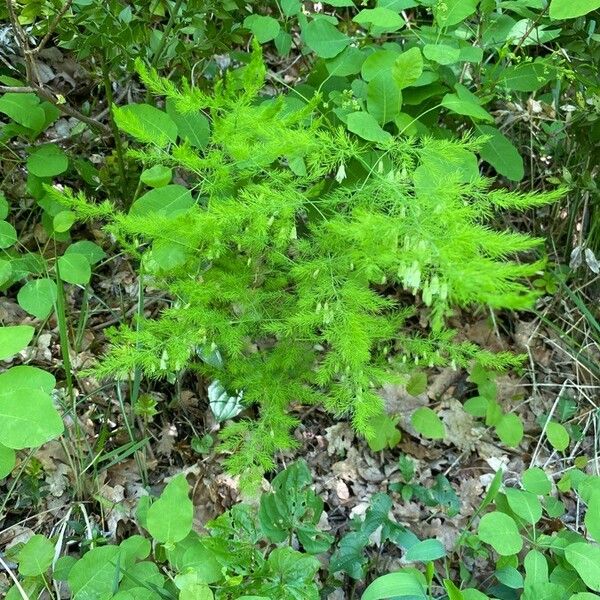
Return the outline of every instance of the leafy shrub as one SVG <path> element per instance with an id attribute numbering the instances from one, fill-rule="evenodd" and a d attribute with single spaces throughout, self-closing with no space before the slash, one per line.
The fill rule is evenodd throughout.
<path id="1" fill-rule="evenodd" d="M 73 600 L 88 598 L 144 599 L 177 598 L 184 600 L 226 600 L 255 598 L 313 600 L 319 599 L 316 575 L 321 563 L 310 553 L 324 551 L 332 541 L 310 523 L 321 517 L 322 501 L 305 487 L 311 481 L 305 463 L 297 463 L 278 475 L 273 481 L 274 493 L 263 495 L 259 513 L 249 505 L 239 504 L 206 525 L 207 532 L 201 535 L 192 530 L 193 507 L 188 495 L 188 485 L 183 474 L 173 478 L 167 485 L 158 499 L 143 498 L 138 508 L 139 523 L 152 539 L 136 534 L 123 540 L 120 545 L 99 545 L 86 552 L 80 559 L 67 555 L 55 560 L 53 542 L 37 534 L 25 544 L 11 549 L 11 557 L 19 563 L 19 572 L 23 578 L 21 585 L 33 597 L 42 590 L 46 581 L 67 582 Z M 267 542 L 279 540 L 280 531 L 286 540 L 297 533 L 304 547 L 303 553 L 293 549 L 289 542 L 275 547 Z M 275 533 L 274 525 L 283 513 L 294 516 L 292 520 L 278 526 Z M 7 593 L 7 600 L 20 598 L 19 590 L 15 586 Z M 322 536 L 323 543 L 313 547 L 315 535 Z M 311 506 L 307 507 L 304 502 L 308 497 Z"/>
<path id="2" fill-rule="evenodd" d="M 50 581 L 69 589 L 74 600 L 85 598 L 231 600 L 267 599 L 272 600 L 318 600 L 320 563 L 314 555 L 326 551 L 333 540 L 316 526 L 324 505 L 310 488 L 310 476 L 306 464 L 298 461 L 273 479 L 273 491 L 262 495 L 259 509 L 242 503 L 207 524 L 205 533 L 199 534 L 192 529 L 193 509 L 184 475 L 171 479 L 158 499 L 143 497 L 137 510 L 139 526 L 150 535 L 132 535 L 117 545 L 97 545 L 78 558 L 67 554 L 56 559 L 53 541 L 38 534 L 11 549 L 8 556 L 18 563 L 21 587 L 34 597 Z M 522 488 L 504 487 L 501 492 L 502 472 L 498 472 L 472 521 L 481 516 L 475 529 L 465 528 L 450 555 L 438 539 L 421 540 L 389 516 L 393 501 L 385 494 L 374 495 L 363 521 L 342 538 L 329 563 L 331 586 L 341 584 L 335 574 L 344 573 L 361 580 L 366 576 L 368 536 L 381 529 L 381 544 L 388 542 L 400 548 L 407 567 L 375 579 L 364 592 L 362 600 L 398 597 L 474 600 L 511 597 L 529 600 L 540 598 L 587 600 L 596 597 L 587 590 L 600 591 L 600 547 L 562 525 L 556 532 L 556 522 L 564 512 L 564 504 L 551 495 L 552 484 L 542 469 L 534 468 L 524 472 Z M 586 506 L 585 525 L 596 542 L 600 538 L 599 519 L 600 484 L 597 478 L 573 469 L 559 486 L 566 490 L 572 486 Z M 473 572 L 464 566 L 475 558 L 491 567 L 491 573 Z M 7 600 L 21 598 L 16 585 L 7 593 Z M 438 572 L 434 564 L 437 560 L 445 567 Z M 460 572 L 459 580 L 449 577 Z M 414 566 L 425 565 L 424 572 Z"/>
<path id="3" fill-rule="evenodd" d="M 204 149 L 175 141 L 185 136 L 169 114 L 152 107 L 152 124 L 148 124 L 145 105 L 133 105 L 117 112 L 118 125 L 147 146 L 130 152 L 148 165 L 179 168 L 186 173 L 191 189 L 170 184 L 141 195 L 124 214 L 107 201 L 95 206 L 80 195 L 49 191 L 81 218 L 109 218 L 107 230 L 142 261 L 143 271 L 177 300 L 155 320 L 144 320 L 134 329 L 123 327 L 111 334 L 112 347 L 96 370 L 99 375 L 127 377 L 136 367 L 152 378 L 169 377 L 187 368 L 216 379 L 231 395 L 239 394 L 246 406 L 259 406 L 259 421 L 244 419 L 224 428 L 222 449 L 232 453 L 227 462 L 232 472 L 256 480 L 264 469 L 273 468 L 272 453 L 294 445 L 290 432 L 297 420 L 288 412 L 292 402 L 321 403 L 334 414 L 351 414 L 356 430 L 369 437 L 371 420 L 383 411 L 377 387 L 416 364 L 468 366 L 474 358 L 487 369 L 502 369 L 519 364 L 520 358 L 508 353 L 492 354 L 466 342 L 457 342 L 444 322 L 454 307 L 486 305 L 496 308 L 527 308 L 536 296 L 522 280 L 540 270 L 542 262 L 516 263 L 506 257 L 538 246 L 541 241 L 515 232 L 494 232 L 487 223 L 496 210 L 522 209 L 551 203 L 563 193 L 520 194 L 492 187 L 492 181 L 479 176 L 475 140 L 406 139 L 386 134 L 370 144 L 355 139 L 314 116 L 314 103 L 300 104 L 290 97 L 259 98 L 265 70 L 256 51 L 250 64 L 217 85 L 214 97 L 185 85 L 181 92 L 170 82 L 143 68 L 139 71 L 149 89 L 168 98 L 182 115 L 198 120 L 210 115 L 210 139 Z M 428 308 L 430 332 L 414 333 L 408 323 L 415 310 L 416 294 Z M 399 289 L 408 295 L 394 297 L 390 291 Z M 214 351 L 223 360 L 206 359 Z"/>

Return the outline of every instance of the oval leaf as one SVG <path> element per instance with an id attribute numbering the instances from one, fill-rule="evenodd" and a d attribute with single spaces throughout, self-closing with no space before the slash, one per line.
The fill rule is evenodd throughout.
<path id="1" fill-rule="evenodd" d="M 500 556 L 508 556 L 519 553 L 522 548 L 523 542 L 515 521 L 509 516 L 503 513 L 497 512 L 493 512 L 485 515 L 481 518 L 478 529 L 479 536 L 482 541 L 492 546 Z"/>
<path id="2" fill-rule="evenodd" d="M 167 484 L 160 497 L 148 508 L 147 521 L 147 528 L 154 539 L 162 543 L 171 545 L 185 538 L 192 529 L 193 513 L 193 505 L 188 496 L 189 487 L 184 475 L 179 475 Z"/>
<path id="3" fill-rule="evenodd" d="M 433 439 L 443 439 L 445 434 L 444 426 L 438 415 L 431 409 L 427 407 L 421 407 L 414 412 L 411 418 L 412 424 L 416 431 L 426 438 Z"/>
<path id="4" fill-rule="evenodd" d="M 576 18 L 587 14 L 600 8 L 600 0 L 552 0 L 549 12 L 550 18 L 555 20 Z"/>
<path id="5" fill-rule="evenodd" d="M 17 354 L 27 346 L 33 337 L 35 331 L 33 327 L 26 325 L 14 326 L 0 327 L 0 360 L 5 360 Z"/>
<path id="6" fill-rule="evenodd" d="M 67 170 L 69 162 L 68 158 L 62 149 L 55 144 L 46 144 L 36 149 L 27 159 L 27 167 L 30 173 L 41 178 L 52 177 L 62 173 Z"/>
<path id="7" fill-rule="evenodd" d="M 51 397 L 46 393 L 38 389 L 19 388 L 0 396 L 0 443 L 12 449 L 34 448 L 62 434 L 64 427 L 62 420 L 53 405 Z"/>
<path id="8" fill-rule="evenodd" d="M 27 282 L 19 291 L 17 297 L 17 301 L 22 308 L 29 313 L 40 319 L 45 319 L 52 311 L 57 298 L 57 290 L 56 283 L 52 280 L 48 278 L 43 278 Z"/>
<path id="9" fill-rule="evenodd" d="M 66 254 L 59 258 L 57 262 L 61 279 L 72 284 L 87 284 L 91 277 L 91 267 L 87 258 L 81 254 L 73 253 Z"/>
<path id="10" fill-rule="evenodd" d="M 336 56 L 350 44 L 351 40 L 349 37 L 342 33 L 330 22 L 322 18 L 317 18 L 308 23 L 302 32 L 305 43 L 312 50 L 321 58 L 332 58 Z"/>

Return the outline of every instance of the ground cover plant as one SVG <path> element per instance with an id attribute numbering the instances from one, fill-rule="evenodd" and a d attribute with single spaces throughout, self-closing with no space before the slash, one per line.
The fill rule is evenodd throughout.
<path id="1" fill-rule="evenodd" d="M 0 361 L 0 593 L 11 599 L 301 599 L 386 598 L 587 600 L 600 596 L 598 409 L 600 339 L 598 321 L 598 22 L 600 3 L 595 0 L 399 0 L 311 2 L 8 0 L 0 5 Z"/>

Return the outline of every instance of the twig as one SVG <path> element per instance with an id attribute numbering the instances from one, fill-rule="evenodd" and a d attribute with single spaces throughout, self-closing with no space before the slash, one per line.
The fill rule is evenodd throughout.
<path id="1" fill-rule="evenodd" d="M 5 93 L 33 93 L 37 94 L 52 104 L 63 113 L 89 125 L 92 128 L 103 134 L 108 135 L 111 131 L 109 127 L 97 120 L 84 114 L 70 106 L 56 96 L 49 89 L 45 88 L 40 85 L 33 84 L 29 86 L 0 86 L 0 92 Z"/>
<path id="2" fill-rule="evenodd" d="M 34 87 L 28 86 L 8 86 L 0 85 L 0 93 L 35 93 L 36 91 Z"/>
<path id="3" fill-rule="evenodd" d="M 50 25 L 46 33 L 40 42 L 31 52 L 33 54 L 39 54 L 45 46 L 54 32 L 60 21 L 69 9 L 73 3 L 73 0 L 66 0 L 60 11 L 57 14 Z"/>
<path id="4" fill-rule="evenodd" d="M 63 16 L 71 5 L 73 0 L 67 0 L 53 21 L 46 35 L 35 49 L 31 50 L 27 34 L 19 22 L 13 6 L 12 0 L 6 0 L 10 21 L 18 39 L 20 51 L 24 59 L 28 86 L 0 86 L 0 92 L 7 93 L 35 93 L 55 106 L 63 113 L 87 124 L 92 128 L 104 134 L 111 134 L 109 127 L 71 107 L 55 94 L 43 86 L 38 73 L 33 56 L 39 52 L 45 45 Z"/>

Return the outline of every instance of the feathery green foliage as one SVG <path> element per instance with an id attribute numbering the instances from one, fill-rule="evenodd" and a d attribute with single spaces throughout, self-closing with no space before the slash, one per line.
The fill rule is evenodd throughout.
<path id="1" fill-rule="evenodd" d="M 161 164 L 180 169 L 195 197 L 189 206 L 175 203 L 156 210 L 134 204 L 129 213 L 83 203 L 81 196 L 52 192 L 83 218 L 111 216 L 106 229 L 144 262 L 144 271 L 174 299 L 158 319 L 146 319 L 136 328 L 123 327 L 111 332 L 111 348 L 97 369 L 98 375 L 126 377 L 137 367 L 150 377 L 160 379 L 189 368 L 219 380 L 229 392 L 242 391 L 245 405 L 258 407 L 257 420 L 243 419 L 224 428 L 221 448 L 229 453 L 228 468 L 252 481 L 273 466 L 273 452 L 294 446 L 292 405 L 319 403 L 336 415 L 351 415 L 356 430 L 369 437 L 371 419 L 384 409 L 377 389 L 385 382 L 401 379 L 411 364 L 468 366 L 475 358 L 485 367 L 500 370 L 519 364 L 520 358 L 508 353 L 491 354 L 470 343 L 458 342 L 444 323 L 454 307 L 528 308 L 536 297 L 524 279 L 541 270 L 542 262 L 521 262 L 508 258 L 538 245 L 541 241 L 518 233 L 491 230 L 488 219 L 499 209 L 524 209 L 556 201 L 562 191 L 523 195 L 491 187 L 493 182 L 478 175 L 477 139 L 450 140 L 394 138 L 376 145 L 360 141 L 315 116 L 315 103 L 302 103 L 295 97 L 261 98 L 265 72 L 259 51 L 255 51 L 250 63 L 216 84 L 214 96 L 207 96 L 185 84 L 181 90 L 149 69 L 139 69 L 145 86 L 175 103 L 181 114 L 195 114 L 201 109 L 211 122 L 210 144 L 201 151 L 184 143 L 164 148 L 150 143 L 131 153 L 148 165 Z M 411 320 L 418 297 L 428 308 L 430 330 L 418 330 Z M 217 348 L 224 361 L 219 367 L 202 360 L 207 350 Z"/>

